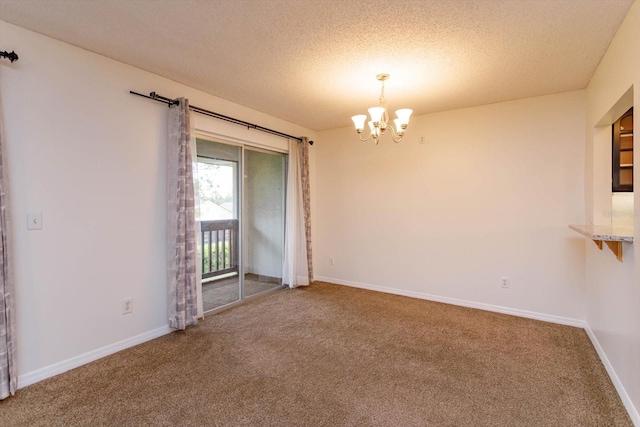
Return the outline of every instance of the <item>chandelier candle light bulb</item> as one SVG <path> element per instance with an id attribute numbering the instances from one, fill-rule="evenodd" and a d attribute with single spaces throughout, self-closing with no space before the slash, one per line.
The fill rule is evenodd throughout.
<path id="1" fill-rule="evenodd" d="M 395 112 L 397 117 L 394 121 L 395 125 L 395 129 L 389 125 L 389 116 L 387 110 L 387 106 L 386 99 L 384 95 L 384 81 L 389 78 L 389 74 L 378 74 L 376 77 L 382 84 L 379 102 L 380 106 L 369 108 L 368 111 L 371 119 L 368 123 L 370 130 L 369 136 L 363 139 L 362 134 L 364 130 L 364 124 L 367 118 L 367 115 L 357 115 L 352 117 L 354 124 L 360 140 L 365 141 L 372 137 L 377 146 L 380 136 L 389 128 L 393 141 L 397 143 L 401 140 L 408 125 L 410 117 L 412 113 L 412 109 L 400 109 Z"/>
<path id="2" fill-rule="evenodd" d="M 370 121 L 368 123 L 370 130 L 370 135 L 373 135 L 375 139 L 379 137 L 380 130 L 379 126 L 374 125 L 374 122 Z"/>

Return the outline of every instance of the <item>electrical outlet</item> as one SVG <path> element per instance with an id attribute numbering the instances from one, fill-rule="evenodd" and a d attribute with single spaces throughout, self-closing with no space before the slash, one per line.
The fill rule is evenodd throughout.
<path id="1" fill-rule="evenodd" d="M 122 314 L 129 314 L 133 312 L 133 298 L 127 298 L 123 300 L 122 310 Z"/>
<path id="2" fill-rule="evenodd" d="M 501 287 L 504 288 L 509 288 L 509 281 L 508 277 L 502 277 L 501 282 Z"/>
<path id="3" fill-rule="evenodd" d="M 334 259 L 335 258 L 331 257 L 329 259 L 329 264 L 333 266 L 334 264 L 335 266 L 334 262 Z"/>

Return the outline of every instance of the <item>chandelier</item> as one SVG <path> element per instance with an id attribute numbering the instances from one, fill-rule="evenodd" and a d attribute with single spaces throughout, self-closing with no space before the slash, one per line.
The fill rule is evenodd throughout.
<path id="1" fill-rule="evenodd" d="M 369 135 L 365 138 L 361 137 L 364 129 L 364 124 L 367 118 L 367 115 L 357 115 L 352 117 L 356 130 L 361 141 L 367 141 L 372 137 L 376 145 L 377 145 L 381 136 L 389 129 L 392 138 L 396 144 L 400 142 L 408 125 L 409 119 L 412 113 L 412 109 L 401 109 L 394 111 L 397 117 L 394 121 L 395 125 L 395 129 L 389 125 L 389 115 L 387 111 L 387 105 L 384 93 L 384 82 L 389 78 L 389 74 L 383 73 L 376 76 L 377 80 L 381 82 L 381 93 L 379 99 L 379 107 L 373 107 L 368 109 L 369 114 L 371 119 L 368 124 L 370 130 Z"/>

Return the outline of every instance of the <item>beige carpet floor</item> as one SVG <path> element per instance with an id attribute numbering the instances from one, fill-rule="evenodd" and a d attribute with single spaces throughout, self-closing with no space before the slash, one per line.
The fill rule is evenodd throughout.
<path id="1" fill-rule="evenodd" d="M 409 298 L 316 282 L 307 288 L 281 291 L 206 318 L 200 325 L 153 340 L 20 390 L 15 396 L 0 402 L 0 426 L 544 426 L 631 426 L 631 422 L 585 332 L 581 329 Z"/>

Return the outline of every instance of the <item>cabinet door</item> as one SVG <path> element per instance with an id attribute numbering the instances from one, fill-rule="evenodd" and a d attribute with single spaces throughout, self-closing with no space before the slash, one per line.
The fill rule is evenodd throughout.
<path id="1" fill-rule="evenodd" d="M 633 150 L 634 146 L 633 141 L 633 108 L 631 108 L 612 125 L 612 192 L 633 192 Z"/>

